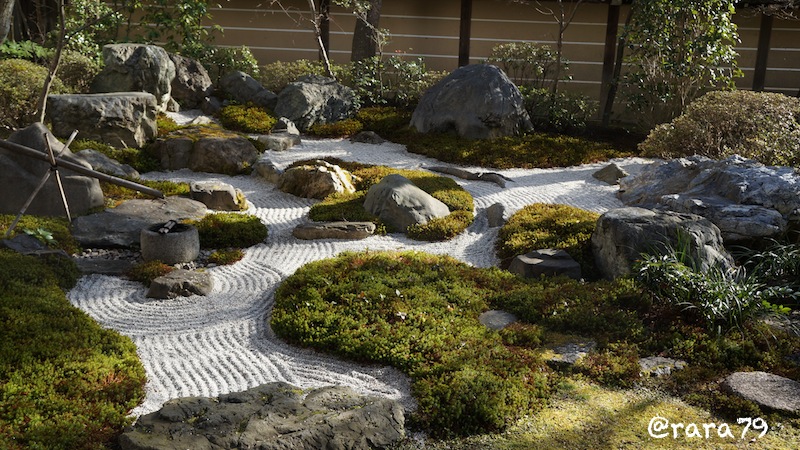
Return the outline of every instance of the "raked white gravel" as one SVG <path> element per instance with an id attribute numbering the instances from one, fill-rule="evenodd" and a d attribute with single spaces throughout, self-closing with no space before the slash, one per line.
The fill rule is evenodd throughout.
<path id="1" fill-rule="evenodd" d="M 175 181 L 216 180 L 228 183 L 242 190 L 251 204 L 246 213 L 256 215 L 268 226 L 269 236 L 265 242 L 247 249 L 244 259 L 232 265 L 208 269 L 214 279 L 214 291 L 206 297 L 196 296 L 164 301 L 146 298 L 144 285 L 118 277 L 93 275 L 83 277 L 68 295 L 71 302 L 105 326 L 130 337 L 136 345 L 147 374 L 146 399 L 131 413 L 137 416 L 158 410 L 169 399 L 188 396 L 212 396 L 244 390 L 266 382 L 283 381 L 306 389 L 335 384 L 350 386 L 362 394 L 377 395 L 400 400 L 409 411 L 415 407 L 408 378 L 393 368 L 352 363 L 286 344 L 273 334 L 268 324 L 276 289 L 284 279 L 306 263 L 334 256 L 345 250 L 385 250 L 406 249 L 449 255 L 478 267 L 488 267 L 499 263 L 493 251 L 498 229 L 489 227 L 484 210 L 496 202 L 505 205 L 506 217 L 526 205 L 537 202 L 566 204 L 600 213 L 622 205 L 615 195 L 617 188 L 594 179 L 591 175 L 608 163 L 601 163 L 568 168 L 498 171 L 513 180 L 503 189 L 489 182 L 457 180 L 475 198 L 476 220 L 463 234 L 449 241 L 433 243 L 413 241 L 400 234 L 372 237 L 357 241 L 326 240 L 304 241 L 291 236 L 292 228 L 307 220 L 308 209 L 316 201 L 296 197 L 279 191 L 271 184 L 256 176 L 227 176 L 187 171 L 147 173 L 143 178 Z M 266 153 L 281 168 L 296 160 L 332 156 L 347 160 L 412 169 L 443 163 L 405 151 L 404 146 L 391 143 L 379 145 L 355 144 L 345 140 L 304 140 L 302 145 L 281 153 Z M 651 161 L 638 158 L 614 160 L 628 172 L 635 173 Z M 486 169 L 465 167 L 479 172 Z"/>

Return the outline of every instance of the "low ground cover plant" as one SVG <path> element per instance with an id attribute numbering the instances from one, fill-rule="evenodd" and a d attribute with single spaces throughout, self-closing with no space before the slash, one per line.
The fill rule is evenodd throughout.
<path id="1" fill-rule="evenodd" d="M 220 109 L 218 116 L 222 125 L 226 128 L 237 131 L 248 133 L 268 134 L 272 128 L 277 123 L 277 119 L 269 112 L 260 107 L 250 104 L 243 105 L 239 104 L 231 104 Z"/>
<path id="2" fill-rule="evenodd" d="M 220 249 L 233 247 L 240 248 L 246 248 L 263 242 L 268 237 L 268 229 L 257 216 L 247 214 L 229 213 L 211 213 L 198 220 L 186 222 L 197 227 L 199 235 L 201 248 Z"/>
<path id="3" fill-rule="evenodd" d="M 102 327 L 78 309 L 70 305 L 62 289 L 69 289 L 76 279 L 60 278 L 45 264 L 33 257 L 24 256 L 5 250 L 0 251 L 0 313 L 3 322 L 0 328 L 0 421 L 0 447 L 11 450 L 29 448 L 64 449 L 92 449 L 114 445 L 114 439 L 130 421 L 126 413 L 143 399 L 144 369 L 138 359 L 135 347 L 129 339 Z"/>

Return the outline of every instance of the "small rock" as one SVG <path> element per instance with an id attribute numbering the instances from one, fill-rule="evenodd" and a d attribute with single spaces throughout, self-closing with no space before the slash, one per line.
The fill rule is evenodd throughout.
<path id="1" fill-rule="evenodd" d="M 491 310 L 483 313 L 479 316 L 479 321 L 485 326 L 493 330 L 500 330 L 518 321 L 517 317 L 514 315 L 505 311 L 499 310 Z"/>
<path id="2" fill-rule="evenodd" d="M 766 408 L 794 413 L 800 411 L 800 383 L 784 377 L 760 371 L 754 372 L 736 372 L 728 376 L 722 383 L 722 388 L 729 392 Z"/>
<path id="3" fill-rule="evenodd" d="M 358 143 L 364 143 L 376 145 L 379 145 L 387 141 L 381 137 L 376 133 L 372 131 L 362 131 L 351 137 L 351 142 Z"/>
<path id="4" fill-rule="evenodd" d="M 140 178 L 139 172 L 129 165 L 120 163 L 119 161 L 115 160 L 96 150 L 90 149 L 86 149 L 76 153 L 75 156 L 85 161 L 92 166 L 93 170 L 102 172 L 119 177 Z"/>
<path id="5" fill-rule="evenodd" d="M 246 208 L 246 201 L 243 193 L 238 189 L 227 183 L 212 181 L 197 181 L 190 184 L 190 197 L 205 204 L 209 209 L 227 211 L 238 211 Z"/>
<path id="6" fill-rule="evenodd" d="M 505 208 L 503 204 L 499 203 L 495 203 L 486 209 L 489 226 L 493 228 L 502 226 L 505 224 L 505 220 L 504 216 L 505 212 Z"/>
<path id="7" fill-rule="evenodd" d="M 658 377 L 670 375 L 672 371 L 682 370 L 686 367 L 687 363 L 681 360 L 677 360 L 669 358 L 656 356 L 652 356 L 650 357 L 640 358 L 639 363 L 642 376 L 651 376 Z"/>
<path id="8" fill-rule="evenodd" d="M 292 232 L 293 236 L 299 239 L 305 239 L 309 240 L 320 239 L 363 239 L 372 235 L 375 230 L 375 224 L 371 222 L 327 222 L 323 223 L 307 223 L 299 225 Z"/>
<path id="9" fill-rule="evenodd" d="M 596 342 L 592 340 L 587 341 L 573 342 L 555 346 L 549 349 L 552 354 L 547 357 L 547 361 L 551 363 L 573 365 L 596 348 Z"/>
<path id="10" fill-rule="evenodd" d="M 285 132 L 277 132 L 267 135 L 262 135 L 258 137 L 258 141 L 266 146 L 267 149 L 280 152 L 285 151 L 297 145 L 301 144 L 301 139 L 299 135 L 292 134 Z"/>
<path id="11" fill-rule="evenodd" d="M 291 135 L 299 136 L 300 132 L 294 123 L 289 119 L 285 117 L 280 117 L 271 130 L 272 133 L 287 133 Z"/>
<path id="12" fill-rule="evenodd" d="M 542 275 L 549 276 L 557 276 L 562 275 L 579 280 L 582 278 L 581 267 L 566 251 L 558 249 L 542 249 L 533 251 L 524 255 L 519 255 L 514 258 L 509 267 L 509 271 L 525 278 L 538 278 Z"/>
<path id="13" fill-rule="evenodd" d="M 336 165 L 330 164 L 319 159 L 314 165 L 307 165 L 290 168 L 282 174 L 277 185 L 280 190 L 300 197 L 322 199 L 333 193 L 350 193 L 355 192 L 352 174 Z"/>
<path id="14" fill-rule="evenodd" d="M 19 233 L 14 238 L 8 239 L 0 239 L 0 247 L 9 249 L 23 255 L 39 251 L 46 250 L 47 246 L 35 237 L 24 233 Z"/>
<path id="15" fill-rule="evenodd" d="M 276 166 L 267 156 L 263 156 L 253 165 L 254 172 L 270 182 L 276 184 L 280 181 L 283 171 Z"/>
<path id="16" fill-rule="evenodd" d="M 615 163 L 611 163 L 593 174 L 593 177 L 610 185 L 615 185 L 619 184 L 619 180 L 629 175 L 625 170 L 621 168 Z"/>
<path id="17" fill-rule="evenodd" d="M 207 296 L 213 289 L 213 281 L 209 272 L 193 271 L 177 269 L 168 274 L 157 278 L 153 280 L 146 295 L 148 298 L 165 299 L 171 299 L 180 296 L 187 297 L 193 295 Z"/>

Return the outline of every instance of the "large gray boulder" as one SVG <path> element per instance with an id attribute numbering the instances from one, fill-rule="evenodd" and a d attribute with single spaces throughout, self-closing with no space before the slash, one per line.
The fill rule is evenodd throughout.
<path id="1" fill-rule="evenodd" d="M 715 265 L 727 270 L 733 267 L 733 259 L 723 247 L 719 229 L 708 220 L 697 215 L 683 214 L 667 211 L 655 211 L 642 208 L 628 207 L 608 211 L 599 218 L 591 239 L 596 265 L 607 280 L 630 274 L 635 261 L 641 260 L 643 254 L 663 254 L 671 249 L 685 249 L 693 262 L 704 271 Z"/>
<path id="2" fill-rule="evenodd" d="M 171 98 L 171 85 L 176 73 L 174 64 L 165 50 L 159 46 L 128 43 L 121 44 L 108 44 L 103 47 L 104 70 L 96 76 L 91 85 L 91 92 L 96 93 L 127 92 L 147 92 L 153 94 L 159 111 L 165 112 Z"/>
<path id="3" fill-rule="evenodd" d="M 150 148 L 161 163 L 161 167 L 166 170 L 176 170 L 184 168 L 188 168 L 196 172 L 220 173 L 232 175 L 236 174 L 247 173 L 258 159 L 259 153 L 255 146 L 247 139 L 241 136 L 232 134 L 228 136 L 212 137 L 203 137 L 197 140 L 187 137 L 171 137 L 158 139 Z"/>
<path id="4" fill-rule="evenodd" d="M 417 224 L 424 224 L 435 218 L 445 217 L 450 214 L 449 208 L 442 202 L 416 186 L 408 179 L 398 174 L 392 174 L 386 176 L 378 183 L 370 187 L 365 198 L 364 207 L 367 211 L 375 215 L 392 228 L 397 231 L 405 232 L 409 226 Z"/>
<path id="5" fill-rule="evenodd" d="M 241 392 L 222 395 L 216 398 L 192 397 L 169 400 L 159 411 L 140 417 L 132 429 L 122 434 L 119 440 L 121 450 L 236 449 L 284 450 L 290 449 L 303 450 L 333 449 L 366 450 L 388 447 L 404 438 L 404 411 L 397 401 L 381 398 L 360 396 L 348 387 L 324 387 L 305 393 L 296 387 L 280 382 L 272 382 Z"/>
<path id="6" fill-rule="evenodd" d="M 140 92 L 120 92 L 111 94 L 84 94 L 52 95 L 48 96 L 47 118 L 52 124 L 53 132 L 57 137 L 66 138 L 75 130 L 79 131 L 78 138 L 99 141 L 119 148 L 130 147 L 140 148 L 157 135 L 156 115 L 156 98 L 151 94 Z"/>
<path id="7" fill-rule="evenodd" d="M 496 66 L 484 64 L 461 66 L 428 90 L 422 97 L 412 116 L 411 126 L 423 133 L 434 132 L 454 132 L 463 137 L 477 139 L 483 139 L 517 135 L 533 128 L 528 114 L 524 106 L 522 95 L 510 79 Z"/>
<path id="8" fill-rule="evenodd" d="M 795 169 L 787 167 L 768 167 L 754 161 L 735 155 L 720 161 L 697 156 L 655 163 L 641 171 L 637 176 L 623 178 L 620 182 L 619 198 L 627 205 L 661 209 L 701 215 L 719 227 L 726 242 L 776 237 L 783 235 L 788 230 L 800 227 L 800 176 Z"/>
<path id="9" fill-rule="evenodd" d="M 39 184 L 43 176 L 50 168 L 49 163 L 22 155 L 9 150 L 0 148 L 0 178 L 3 186 L 0 198 L 0 214 L 18 214 L 27 199 Z M 91 209 L 102 207 L 105 201 L 98 180 L 61 168 L 59 172 L 72 216 L 87 214 Z M 60 158 L 90 169 L 90 165 L 78 158 L 69 150 L 62 150 L 64 146 L 55 138 L 43 124 L 36 123 L 9 135 L 8 141 L 46 153 L 48 141 L 54 152 L 61 152 Z M 63 204 L 55 177 L 52 175 L 27 209 L 27 214 L 50 216 L 65 216 Z"/>
<path id="10" fill-rule="evenodd" d="M 319 160 L 312 165 L 306 165 L 290 168 L 281 174 L 276 187 L 280 190 L 300 197 L 322 199 L 333 193 L 355 193 L 352 174 L 336 165 L 331 164 L 325 161 Z"/>
<path id="11" fill-rule="evenodd" d="M 279 93 L 275 113 L 292 121 L 301 130 L 307 130 L 314 124 L 336 122 L 353 116 L 357 108 L 357 98 L 353 90 L 341 84 L 330 78 L 314 75 L 310 75 L 299 78 L 296 82 L 290 83 Z"/>
<path id="12" fill-rule="evenodd" d="M 256 80 L 246 73 L 240 71 L 236 71 L 227 75 L 220 80 L 219 85 L 220 89 L 224 92 L 227 97 L 241 104 L 252 103 L 265 109 L 272 110 L 276 108 L 278 97 L 275 93 L 265 88 Z"/>
<path id="13" fill-rule="evenodd" d="M 212 81 L 208 73 L 201 63 L 193 59 L 175 54 L 168 54 L 171 60 L 175 66 L 176 74 L 171 84 L 171 96 L 185 109 L 191 109 L 200 108 L 204 102 L 206 98 L 210 97 L 213 93 Z"/>

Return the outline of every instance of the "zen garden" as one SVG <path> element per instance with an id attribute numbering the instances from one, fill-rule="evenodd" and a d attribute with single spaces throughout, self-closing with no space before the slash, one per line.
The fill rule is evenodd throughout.
<path id="1" fill-rule="evenodd" d="M 481 449 L 800 448 L 800 98 L 741 85 L 736 18 L 744 8 L 733 0 L 625 1 L 627 19 L 615 25 L 600 99 L 575 90 L 566 29 L 584 1 L 515 2 L 548 18 L 554 46 L 518 39 L 493 43 L 490 55 L 443 70 L 428 69 L 424 59 L 385 50 L 394 30 L 377 27 L 382 1 L 267 2 L 276 17 L 291 18 L 315 52 L 312 59 L 258 60 L 248 46 L 215 46 L 222 33 L 206 0 L 97 1 L 93 0 L 0 1 L 0 449 Z M 325 23 L 336 14 L 354 21 L 352 52 L 329 52 Z M 798 13 L 792 0 L 749 5 L 750 14 L 791 19 Z"/>

